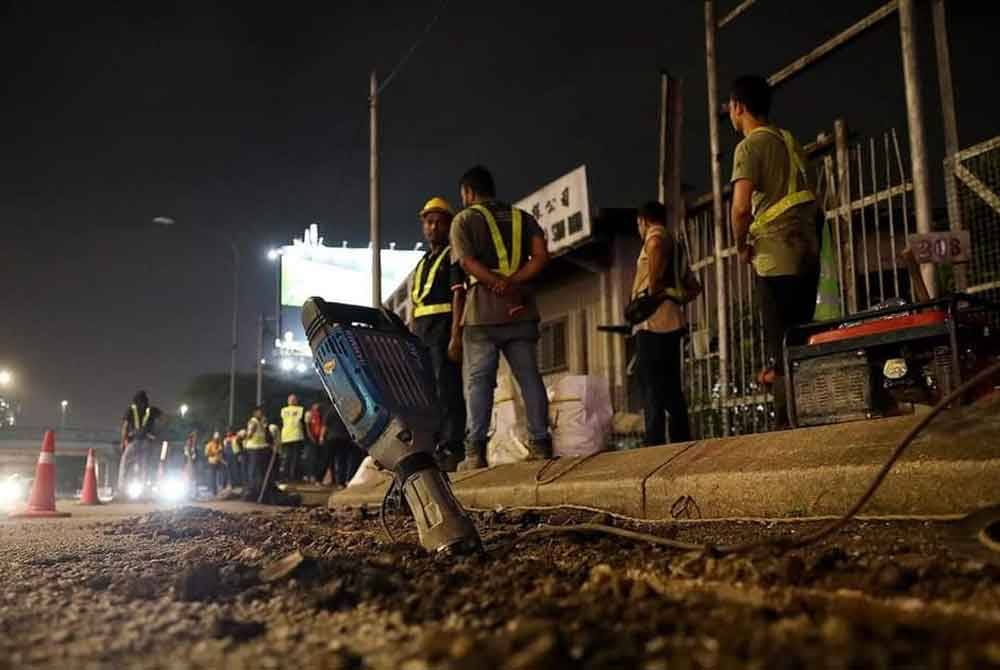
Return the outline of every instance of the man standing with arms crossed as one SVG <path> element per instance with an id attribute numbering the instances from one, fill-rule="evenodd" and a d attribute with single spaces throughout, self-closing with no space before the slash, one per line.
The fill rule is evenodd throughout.
<path id="1" fill-rule="evenodd" d="M 810 322 L 815 309 L 819 267 L 819 247 L 815 216 L 815 197 L 809 189 L 802 150 L 791 134 L 772 125 L 769 120 L 772 91 L 766 80 L 758 76 L 743 76 L 733 83 L 729 104 L 729 114 L 733 127 L 743 138 L 735 150 L 732 178 L 733 192 L 731 219 L 734 236 L 741 261 L 753 264 L 757 280 L 757 293 L 764 330 L 766 365 L 757 378 L 760 384 L 773 387 L 777 428 L 787 427 L 788 420 L 785 397 L 782 344 L 785 332 L 791 327 Z"/>
<path id="2" fill-rule="evenodd" d="M 449 203 L 441 197 L 436 197 L 429 200 L 419 213 L 424 237 L 429 246 L 429 250 L 414 269 L 411 297 L 413 306 L 413 331 L 429 351 L 436 387 L 437 397 L 443 416 L 435 457 L 442 470 L 453 473 L 463 456 L 463 441 L 466 424 L 466 410 L 462 387 L 462 372 L 460 363 L 449 359 L 449 344 L 454 346 L 457 359 L 461 336 L 460 318 L 465 300 L 465 281 L 460 266 L 452 261 L 449 237 L 453 214 Z"/>
<path id="3" fill-rule="evenodd" d="M 461 201 L 466 208 L 455 217 L 451 229 L 451 256 L 469 278 L 470 287 L 462 314 L 462 347 L 467 409 L 465 458 L 459 466 L 459 471 L 486 467 L 486 448 L 500 353 L 504 355 L 521 390 L 527 416 L 530 459 L 544 459 L 552 457 L 552 443 L 548 428 L 548 400 L 538 367 L 537 352 L 539 314 L 528 284 L 542 271 L 549 259 L 543 230 L 531 215 L 497 200 L 492 176 L 485 167 L 477 166 L 467 171 L 460 181 Z M 458 342 L 453 342 L 450 352 L 457 356 Z"/>

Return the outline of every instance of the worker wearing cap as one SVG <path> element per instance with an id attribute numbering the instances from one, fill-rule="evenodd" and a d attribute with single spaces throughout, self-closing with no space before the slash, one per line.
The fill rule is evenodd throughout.
<path id="1" fill-rule="evenodd" d="M 731 180 L 733 187 L 731 218 L 734 237 L 741 261 L 752 264 L 757 278 L 756 293 L 763 326 L 767 366 L 757 376 L 761 384 L 772 387 L 775 399 L 776 424 L 781 428 L 788 422 L 784 394 L 782 345 L 785 333 L 791 327 L 810 322 L 815 309 L 819 274 L 819 248 L 816 221 L 815 196 L 809 188 L 802 150 L 790 132 L 776 127 L 769 120 L 772 88 L 763 77 L 745 76 L 734 81 L 729 103 L 729 114 L 733 127 L 743 138 L 736 148 Z"/>
<path id="2" fill-rule="evenodd" d="M 413 271 L 411 295 L 414 332 L 429 350 L 437 391 L 438 403 L 443 413 L 436 456 L 440 466 L 447 471 L 454 471 L 464 455 L 463 442 L 466 418 L 460 361 L 461 353 L 461 322 L 453 316 L 463 313 L 465 297 L 465 279 L 460 267 L 451 260 L 449 240 L 453 211 L 448 202 L 439 196 L 427 201 L 419 213 L 423 234 L 429 249 Z"/>

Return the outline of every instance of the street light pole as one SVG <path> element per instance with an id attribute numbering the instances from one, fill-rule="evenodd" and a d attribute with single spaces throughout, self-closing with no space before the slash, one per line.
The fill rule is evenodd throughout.
<path id="1" fill-rule="evenodd" d="M 223 239 L 228 243 L 233 254 L 233 298 L 232 329 L 229 391 L 228 426 L 234 426 L 235 406 L 236 364 L 238 345 L 238 321 L 240 256 L 238 246 L 232 237 L 220 233 L 216 230 L 195 224 L 188 224 L 195 228 L 207 232 Z M 152 222 L 162 225 L 167 226 L 176 224 L 175 220 L 169 217 L 155 217 Z"/>

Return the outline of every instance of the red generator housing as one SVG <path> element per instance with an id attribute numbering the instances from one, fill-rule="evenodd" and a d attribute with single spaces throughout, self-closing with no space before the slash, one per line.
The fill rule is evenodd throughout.
<path id="1" fill-rule="evenodd" d="M 819 425 L 894 415 L 906 411 L 906 404 L 935 404 L 968 377 L 984 367 L 1000 353 L 1000 306 L 970 295 L 955 294 L 946 298 L 918 305 L 898 305 L 857 314 L 847 319 L 814 323 L 790 330 L 786 335 L 784 348 L 786 393 L 789 419 L 793 427 Z"/>

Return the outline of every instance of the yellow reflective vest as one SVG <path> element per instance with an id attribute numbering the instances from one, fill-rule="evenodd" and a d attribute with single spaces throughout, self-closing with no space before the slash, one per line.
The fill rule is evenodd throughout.
<path id="1" fill-rule="evenodd" d="M 511 252 L 508 254 L 496 220 L 488 208 L 480 204 L 470 206 L 483 216 L 487 224 L 495 249 L 498 260 L 498 267 L 491 270 L 503 276 L 511 276 L 521 267 L 522 236 L 523 228 L 521 210 L 512 207 L 512 223 Z M 479 281 L 473 276 L 469 276 L 470 285 Z"/>
<path id="2" fill-rule="evenodd" d="M 806 169 L 796 150 L 793 136 L 786 130 L 781 130 L 766 126 L 760 126 L 751 132 L 765 132 L 782 140 L 785 145 L 789 161 L 788 181 L 786 195 L 765 210 L 757 213 L 750 227 L 750 234 L 757 236 L 767 235 L 768 231 L 768 225 L 777 218 L 793 207 L 816 200 L 814 195 L 806 186 L 800 189 L 798 185 L 800 177 L 804 186 L 807 181 Z"/>
<path id="3" fill-rule="evenodd" d="M 305 437 L 304 433 L 303 424 L 304 407 L 300 405 L 289 405 L 282 408 L 281 413 L 282 422 L 281 435 L 281 442 L 286 443 L 304 441 Z"/>
<path id="4" fill-rule="evenodd" d="M 418 318 L 431 315 L 448 313 L 452 311 L 452 303 L 424 304 L 433 286 L 439 270 L 444 261 L 450 254 L 450 246 L 446 246 L 430 266 L 425 281 L 424 274 L 426 256 L 420 260 L 414 272 L 413 288 L 411 294 L 414 309 L 413 314 L 414 318 Z"/>

